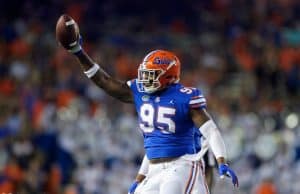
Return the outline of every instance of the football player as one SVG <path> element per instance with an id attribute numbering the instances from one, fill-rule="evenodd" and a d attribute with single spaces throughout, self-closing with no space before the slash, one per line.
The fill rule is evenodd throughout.
<path id="1" fill-rule="evenodd" d="M 139 66 L 137 78 L 126 82 L 122 82 L 112 77 L 102 69 L 100 65 L 94 62 L 82 48 L 80 38 L 75 42 L 71 42 L 67 45 L 63 43 L 64 47 L 76 56 L 80 63 L 86 76 L 92 80 L 98 87 L 103 89 L 109 95 L 126 103 L 133 103 L 138 114 L 139 126 L 143 132 L 144 140 L 144 146 L 147 158 L 149 159 L 149 169 L 146 177 L 139 187 L 142 194 L 163 194 L 204 193 L 207 191 L 202 169 L 200 163 L 195 160 L 196 151 L 195 147 L 194 136 L 195 130 L 200 130 L 200 132 L 207 140 L 218 162 L 220 176 L 230 176 L 234 185 L 238 187 L 238 181 L 237 177 L 233 171 L 226 163 L 226 149 L 222 138 L 217 126 L 209 114 L 206 107 L 206 101 L 200 90 L 193 88 L 185 87 L 179 83 L 180 75 L 180 60 L 171 52 L 163 50 L 155 50 L 146 55 Z"/>

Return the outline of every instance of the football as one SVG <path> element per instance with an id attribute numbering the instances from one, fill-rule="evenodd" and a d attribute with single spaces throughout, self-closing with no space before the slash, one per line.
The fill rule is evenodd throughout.
<path id="1" fill-rule="evenodd" d="M 73 18 L 66 14 L 64 14 L 59 17 L 59 18 L 56 25 L 56 38 L 58 41 L 64 48 L 69 49 L 76 44 L 77 41 L 79 37 L 79 28 L 76 22 L 75 22 Z"/>

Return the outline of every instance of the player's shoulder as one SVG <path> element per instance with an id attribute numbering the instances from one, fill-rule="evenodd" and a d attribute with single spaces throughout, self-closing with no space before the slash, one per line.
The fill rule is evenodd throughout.
<path id="1" fill-rule="evenodd" d="M 126 83 L 131 89 L 136 83 L 136 79 L 130 79 L 132 80 L 128 80 Z"/>
<path id="2" fill-rule="evenodd" d="M 179 84 L 178 83 L 177 90 L 177 94 L 179 94 L 175 96 L 178 96 L 180 98 L 186 99 L 183 101 L 186 102 L 190 108 L 197 108 L 201 107 L 202 108 L 206 108 L 206 100 L 201 90 L 195 87 L 187 87 L 183 85 Z"/>
<path id="3" fill-rule="evenodd" d="M 177 93 L 181 96 L 185 97 L 186 98 L 190 98 L 201 95 L 203 96 L 203 95 L 200 89 L 199 89 L 195 87 L 188 87 L 181 84 L 177 84 L 176 90 L 176 94 Z"/>
<path id="4" fill-rule="evenodd" d="M 126 83 L 132 91 L 134 93 L 140 93 L 138 89 L 137 81 L 136 77 L 135 79 L 128 80 Z"/>

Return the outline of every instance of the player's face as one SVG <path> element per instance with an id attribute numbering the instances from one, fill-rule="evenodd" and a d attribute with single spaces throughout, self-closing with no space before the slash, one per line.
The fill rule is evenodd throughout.
<path id="1" fill-rule="evenodd" d="M 145 90 L 145 91 L 150 93 L 154 92 L 154 91 L 159 89 L 160 85 L 159 80 L 159 76 L 160 78 L 162 70 L 144 70 L 140 69 L 139 72 L 139 78 L 140 84 L 141 82 L 143 86 Z"/>

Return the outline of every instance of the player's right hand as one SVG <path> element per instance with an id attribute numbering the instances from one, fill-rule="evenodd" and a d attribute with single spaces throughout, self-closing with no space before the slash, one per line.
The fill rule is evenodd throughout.
<path id="1" fill-rule="evenodd" d="M 139 183 L 136 181 L 134 181 L 134 182 L 130 187 L 128 190 L 128 194 L 134 194 L 135 191 Z"/>
<path id="2" fill-rule="evenodd" d="M 80 53 L 82 50 L 81 43 L 82 45 L 82 38 L 80 35 L 79 28 L 76 22 L 69 16 L 65 14 L 58 19 L 56 26 L 56 37 L 60 44 L 62 46 L 71 53 L 76 54 Z"/>

